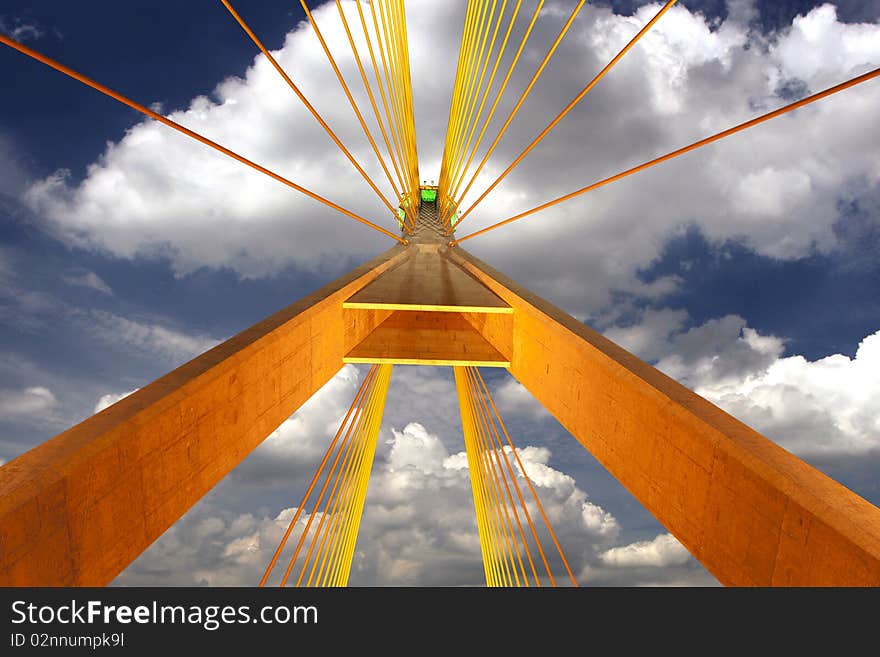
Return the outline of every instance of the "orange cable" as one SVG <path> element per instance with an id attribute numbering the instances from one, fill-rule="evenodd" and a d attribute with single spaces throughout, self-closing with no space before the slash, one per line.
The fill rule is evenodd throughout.
<path id="1" fill-rule="evenodd" d="M 314 518 L 314 513 L 320 506 L 324 494 L 344 449 L 348 450 L 350 446 L 349 439 L 354 423 L 354 417 L 346 430 L 345 436 L 337 452 L 327 476 L 322 487 L 317 500 L 310 515 L 305 528 L 300 537 L 281 582 L 280 586 L 282 587 L 286 584 L 302 546 L 307 537 L 308 531 Z M 367 390 L 372 386 L 377 366 L 372 366 L 365 377 L 365 385 Z M 364 402 L 366 394 L 361 397 L 356 413 L 355 418 L 359 417 L 362 412 Z"/>
<path id="2" fill-rule="evenodd" d="M 484 415 L 491 427 L 492 432 L 487 432 L 496 462 L 500 471 L 511 506 L 524 549 L 531 569 L 537 585 L 540 587 L 540 582 L 528 544 L 510 488 L 504 468 L 498 455 L 499 450 L 496 446 L 496 438 L 498 438 L 497 445 L 501 446 L 496 423 L 490 414 L 484 397 L 489 391 L 484 392 L 480 389 L 478 380 L 483 381 L 478 369 L 472 366 L 470 374 L 473 379 L 473 384 L 477 390 L 478 399 L 483 409 Z M 523 498 L 520 492 L 513 472 L 508 463 L 508 472 L 510 473 L 529 524 L 531 523 Z M 507 463 L 507 458 L 501 447 L 501 452 Z"/>
<path id="3" fill-rule="evenodd" d="M 368 377 L 365 377 L 337 432 L 326 451 L 324 456 L 315 473 L 300 504 L 269 564 L 259 584 L 260 588 L 264 586 L 280 555 L 316 483 L 328 460 L 330 455 L 348 420 L 358 403 L 359 399 L 365 391 Z"/>
<path id="4" fill-rule="evenodd" d="M 552 586 L 556 586 L 555 579 L 550 568 L 549 563 L 545 554 L 521 490 L 516 478 L 515 472 L 506 453 L 501 445 L 501 439 L 496 429 L 495 434 L 500 448 L 518 496 L 533 537 L 538 549 Z M 477 377 L 484 391 L 485 396 L 491 403 L 492 399 L 487 386 L 478 369 L 477 371 Z M 491 406 L 494 408 L 494 401 Z"/>
<path id="5" fill-rule="evenodd" d="M 494 413 L 498 420 L 507 441 L 516 460 L 522 474 L 530 490 L 546 526 L 558 551 L 568 574 L 574 586 L 579 586 L 571 570 L 567 560 L 543 508 L 536 492 L 520 458 L 494 402 L 490 395 L 488 398 L 492 407 Z"/>
<path id="6" fill-rule="evenodd" d="M 460 198 L 465 197 L 473 184 L 509 127 L 548 63 L 566 34 L 586 0 L 579 0 L 559 34 L 521 95 L 501 129 L 485 154 Z"/>
<path id="7" fill-rule="evenodd" d="M 546 136 L 594 87 L 626 54 L 678 0 L 669 0 L 655 15 L 618 53 L 568 104 L 547 126 L 516 158 L 460 217 L 456 225 L 456 230 L 461 223 L 495 188 Z"/>
<path id="8" fill-rule="evenodd" d="M 343 76 L 324 39 L 322 34 L 315 21 L 307 5 L 305 0 L 299 0 L 313 29 L 337 78 L 340 83 L 349 102 L 389 182 L 394 187 L 393 179 L 389 171 L 374 139 L 355 101 Z"/>
<path id="9" fill-rule="evenodd" d="M 205 137 L 135 102 L 99 83 L 12 39 L 0 34 L 0 42 L 114 99 L 151 118 L 225 154 L 325 205 L 404 244 L 407 242 L 390 232 L 308 189 L 297 184 Z"/>
<path id="10" fill-rule="evenodd" d="M 338 147 L 345 155 L 381 200 L 392 213 L 396 213 L 395 209 L 346 147 L 284 70 L 249 26 L 233 7 L 228 0 L 221 0 L 228 11 L 289 86 Z M 395 195 L 399 195 L 397 189 L 393 187 Z"/>
<path id="11" fill-rule="evenodd" d="M 484 431 L 485 418 L 477 401 L 474 389 L 470 380 L 466 383 L 471 390 L 471 399 L 475 409 L 477 419 L 476 430 L 477 440 L 480 447 L 479 453 L 484 463 L 483 467 L 491 477 L 490 481 L 492 496 L 494 500 L 494 507 L 499 519 L 499 523 L 503 530 L 504 542 L 507 552 L 507 556 L 514 579 L 518 587 L 520 582 L 519 573 L 516 569 L 516 562 L 514 558 L 514 548 L 518 558 L 520 553 L 514 536 L 506 501 L 502 492 L 497 470 L 488 455 L 488 449 Z M 521 557 L 519 562 L 522 569 Z M 525 576 L 524 567 L 522 576 Z"/>
<path id="12" fill-rule="evenodd" d="M 606 185 L 719 140 L 799 108 L 826 97 L 874 78 L 880 75 L 880 67 L 869 72 L 785 106 L 708 137 L 622 172 L 543 204 L 451 242 L 450 245 L 455 245 L 467 240 L 523 218 L 550 207 Z"/>

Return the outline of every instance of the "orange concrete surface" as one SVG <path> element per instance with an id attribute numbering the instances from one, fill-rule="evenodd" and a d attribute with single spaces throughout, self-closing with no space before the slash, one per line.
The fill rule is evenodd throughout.
<path id="1" fill-rule="evenodd" d="M 409 257 L 400 264 L 377 278 L 344 302 L 344 308 L 383 308 L 399 310 L 426 310 L 454 312 L 467 311 L 493 313 L 512 313 L 512 309 L 486 287 L 449 260 L 433 245 L 418 245 L 408 249 Z"/>
<path id="2" fill-rule="evenodd" d="M 343 311 L 342 302 L 404 257 L 404 247 L 395 247 L 376 259 L 230 339 L 87 420 L 0 467 L 0 585 L 54 586 L 61 585 L 103 585 L 109 582 L 257 446 L 269 434 L 339 370 L 345 354 L 391 314 L 384 310 Z"/>
<path id="3" fill-rule="evenodd" d="M 503 356 L 458 312 L 396 311 L 344 357 L 345 363 L 377 363 L 450 366 L 463 365 L 509 367 L 510 362 Z"/>
<path id="4" fill-rule="evenodd" d="M 880 586 L 880 509 L 547 302 L 537 297 L 459 247 L 449 255 L 515 309 L 512 333 L 505 333 L 498 316 L 464 316 L 502 353 L 511 358 L 511 373 L 724 585 L 803 585 Z"/>

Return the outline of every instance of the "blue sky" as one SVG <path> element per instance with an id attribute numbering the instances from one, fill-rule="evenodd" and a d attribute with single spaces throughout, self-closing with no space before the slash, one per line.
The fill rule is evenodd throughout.
<path id="1" fill-rule="evenodd" d="M 465 247 L 874 501 L 880 504 L 877 351 L 869 337 L 880 331 L 880 145 L 874 125 L 880 84 L 870 83 L 731 140 L 469 243 Z M 96 404 L 135 389 L 387 248 L 384 240 L 257 175 L 143 121 L 132 111 L 6 48 L 0 54 L 5 92 L 0 117 L 0 458 L 8 460 L 95 412 Z M 879 65 L 880 1 L 766 2 L 708 0 L 680 3 L 523 164 L 472 219 L 479 227 L 785 103 L 792 90 L 817 91 Z M 162 112 L 352 208 L 382 218 L 376 202 L 285 88 L 255 63 L 255 49 L 219 2 L 1 3 L 0 28 L 66 64 Z M 441 514 L 467 497 L 441 457 L 463 450 L 448 370 L 397 368 L 352 583 L 479 583 L 479 557 L 437 531 Z M 251 583 L 283 510 L 295 505 L 328 429 L 349 404 L 358 370 L 348 368 L 127 571 L 119 583 Z M 664 529 L 507 376 L 491 372 L 489 379 L 520 444 L 546 448 L 532 453 L 586 581 L 611 584 L 712 583 L 712 578 L 664 537 Z M 495 157 L 501 169 L 658 7 L 628 0 L 587 6 Z M 413 59 L 416 118 L 423 178 L 436 178 L 462 16 L 460 6 L 410 2 L 407 7 Z M 363 162 L 369 153 L 296 5 L 239 0 L 236 7 L 325 114 Z M 401 470 L 412 471 L 427 491 L 441 482 L 457 492 L 414 525 L 411 540 L 427 556 L 413 560 L 404 540 L 392 541 L 379 510 L 399 508 L 386 486 Z M 524 83 L 572 3 L 548 2 L 549 7 L 513 85 Z M 449 404 L 395 403 L 408 387 L 448 395 Z M 333 7 L 315 13 L 329 31 L 338 18 Z M 355 79 L 353 65 L 338 48 L 347 78 Z M 109 176 L 122 176 L 125 191 L 106 184 Z"/>

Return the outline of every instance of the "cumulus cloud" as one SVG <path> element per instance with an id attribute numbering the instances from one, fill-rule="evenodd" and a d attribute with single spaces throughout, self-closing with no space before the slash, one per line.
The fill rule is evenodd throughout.
<path id="1" fill-rule="evenodd" d="M 482 585 L 484 579 L 466 458 L 459 436 L 457 451 L 448 450 L 446 441 L 419 422 L 409 422 L 401 428 L 386 425 L 379 437 L 381 448 L 374 463 L 351 576 L 352 585 Z M 257 582 L 296 510 L 296 503 L 238 513 L 230 502 L 255 486 L 266 486 L 263 469 L 252 466 L 227 479 L 168 531 L 116 580 L 116 584 L 189 585 L 252 585 Z M 602 557 L 616 545 L 621 529 L 618 519 L 590 499 L 572 477 L 549 465 L 551 454 L 547 448 L 527 446 L 519 451 L 526 473 L 535 487 L 574 571 L 611 584 L 631 583 L 624 568 L 610 568 Z M 345 398 L 359 377 L 353 368 L 337 377 L 296 415 L 306 414 L 305 422 L 324 438 L 284 441 L 284 435 L 275 436 L 286 444 L 265 443 L 248 460 L 252 461 L 264 450 L 263 467 L 273 455 L 309 463 L 316 459 L 313 442 L 328 442 L 324 425 L 337 423 L 341 403 L 330 403 L 329 397 Z M 657 582 L 669 578 L 701 582 L 708 578 L 694 562 L 677 560 L 666 573 L 659 566 L 651 571 Z M 539 532 L 555 575 L 563 581 L 563 567 L 539 521 Z M 291 500 L 290 489 L 302 486 L 307 473 L 290 473 L 284 497 Z M 306 508 L 292 536 L 295 540 L 309 518 Z M 530 513 L 538 519 L 538 510 L 530 503 Z M 525 488 L 522 471 L 518 473 L 519 483 Z"/>
<path id="2" fill-rule="evenodd" d="M 632 567 L 645 566 L 662 567 L 685 564 L 691 557 L 689 553 L 680 542 L 669 533 L 659 535 L 651 541 L 639 541 L 623 546 L 612 548 L 604 552 L 600 556 L 602 563 L 616 567 Z"/>
<path id="3" fill-rule="evenodd" d="M 233 477 L 244 484 L 257 483 L 262 486 L 278 482 L 288 484 L 296 478 L 310 476 L 319 462 L 345 415 L 362 379 L 361 369 L 354 365 L 345 365 L 332 379 L 319 390 L 290 418 L 286 420 L 264 440 L 260 447 L 234 471 Z"/>
<path id="4" fill-rule="evenodd" d="M 869 83 L 727 142 L 603 189 L 469 244 L 477 253 L 581 317 L 606 306 L 614 289 L 655 299 L 675 288 L 675 278 L 645 285 L 634 274 L 651 261 L 673 230 L 685 223 L 695 223 L 711 240 L 740 239 L 760 253 L 787 259 L 834 247 L 840 202 L 878 185 L 880 137 L 872 128 L 880 87 Z M 769 36 L 753 30 L 754 5 L 742 4 L 720 25 L 681 5 L 676 5 L 469 220 L 473 229 L 785 103 L 794 87 L 814 91 L 860 73 L 880 61 L 880 25 L 840 23 L 831 4 L 818 8 Z M 78 184 L 60 172 L 32 185 L 26 198 L 66 240 L 126 256 L 168 257 L 178 272 L 229 265 L 245 276 L 261 276 L 291 263 L 312 268 L 342 252 L 359 256 L 379 250 L 383 242 L 361 228 L 342 229 L 344 220 L 289 190 L 158 125 L 146 121 L 133 126 L 120 142 L 112 144 Z M 386 212 L 293 97 L 261 55 L 242 77 L 223 80 L 210 97 L 199 97 L 169 116 L 324 194 L 381 221 Z M 518 151 L 660 7 L 652 2 L 629 16 L 614 14 L 610 8 L 587 5 L 471 194 L 473 198 Z M 464 6 L 421 0 L 407 7 L 422 178 L 436 178 L 447 105 L 455 67 L 436 68 L 435 47 L 458 42 Z M 276 56 L 380 183 L 383 177 L 345 102 L 336 90 L 311 29 L 304 23 L 290 32 Z M 498 114 L 501 119 L 567 14 L 567 8 L 549 2 Z M 314 12 L 348 80 L 359 80 L 334 6 L 327 4 Z M 534 258 L 537 252 L 553 252 L 554 258 Z"/>
<path id="5" fill-rule="evenodd" d="M 685 329 L 689 319 L 682 311 L 649 311 L 644 312 L 640 321 L 627 328 L 611 328 L 605 334 L 644 359 L 655 362 L 658 368 L 785 447 L 801 455 L 866 453 L 880 448 L 880 419 L 876 400 L 880 397 L 880 331 L 864 338 L 853 358 L 838 353 L 811 362 L 802 355 L 785 355 L 785 340 L 777 336 L 760 334 L 738 315 L 728 315 Z"/>
<path id="6" fill-rule="evenodd" d="M 511 377 L 506 378 L 491 392 L 502 417 L 515 416 L 523 416 L 538 419 L 548 417 L 549 413 L 545 409 L 524 386 Z"/>
<path id="7" fill-rule="evenodd" d="M 51 390 L 42 386 L 35 386 L 17 390 L 0 390 L 0 413 L 5 419 L 26 420 L 41 422 L 47 419 L 47 413 L 58 404 L 58 400 Z"/>
<path id="8" fill-rule="evenodd" d="M 746 325 L 745 319 L 736 315 L 729 315 L 721 318 L 708 320 L 702 325 L 673 335 L 666 345 L 667 354 L 657 362 L 657 366 L 671 376 L 692 387 L 699 387 L 705 383 L 720 384 L 726 382 L 736 383 L 755 372 L 768 367 L 780 357 L 784 350 L 784 340 L 774 336 L 763 336 Z"/>
<path id="9" fill-rule="evenodd" d="M 136 389 L 121 393 L 109 393 L 101 396 L 96 403 L 93 412 L 96 414 L 137 391 Z"/>
<path id="10" fill-rule="evenodd" d="M 614 326 L 604 332 L 604 335 L 621 346 L 647 360 L 653 360 L 666 353 L 668 348 L 667 342 L 671 335 L 680 331 L 688 317 L 688 312 L 678 309 L 648 309 L 641 314 L 639 321 L 626 327 Z"/>
<path id="11" fill-rule="evenodd" d="M 744 340 L 751 346 L 755 365 L 750 373 L 735 380 L 711 377 L 696 387 L 696 391 L 788 448 L 800 454 L 837 453 L 863 454 L 880 448 L 880 415 L 877 401 L 880 397 L 880 330 L 862 340 L 853 359 L 839 353 L 813 361 L 798 355 L 771 359 L 763 365 L 757 365 L 768 353 L 752 345 L 756 340 Z"/>
<path id="12" fill-rule="evenodd" d="M 671 276 L 647 285 L 635 274 L 657 257 L 669 236 L 682 225 L 695 225 L 711 240 L 739 240 L 761 254 L 786 259 L 835 248 L 840 207 L 878 189 L 880 136 L 873 128 L 880 87 L 870 83 L 725 142 L 580 198 L 468 244 L 477 254 L 580 317 L 592 316 L 621 293 L 656 300 L 674 290 L 679 281 Z M 720 23 L 677 5 L 468 221 L 474 229 L 817 90 L 863 72 L 880 60 L 880 26 L 842 24 L 829 6 L 815 10 L 769 36 L 751 26 L 754 5 L 743 1 Z M 264 276 L 291 264 L 314 269 L 343 253 L 356 258 L 380 250 L 385 242 L 307 199 L 158 125 L 143 121 L 93 163 L 80 183 L 62 170 L 30 186 L 26 200 L 66 242 L 129 258 L 167 258 L 179 275 L 205 267 L 231 267 L 243 276 Z M 651 311 L 641 325 L 615 329 L 617 338 L 746 421 L 793 449 L 861 449 L 876 442 L 869 403 L 848 385 L 829 393 L 824 376 L 859 377 L 876 398 L 874 339 L 853 359 L 838 357 L 812 362 L 784 355 L 782 337 L 759 335 L 740 317 L 723 317 L 693 328 L 678 311 Z M 401 410 L 389 413 L 375 467 L 353 582 L 480 583 L 481 572 L 463 458 L 439 416 L 455 418 L 449 379 L 414 379 L 437 402 L 416 425 Z M 297 103 L 262 56 L 242 76 L 222 81 L 213 93 L 169 113 L 172 118 L 379 222 L 387 214 Z M 253 583 L 293 509 L 288 495 L 265 510 L 242 513 L 224 505 L 197 507 L 153 546 L 119 581 L 134 582 Z M 472 199 L 661 5 L 652 2 L 626 17 L 589 4 L 471 195 Z M 547 497 L 547 506 L 574 563 L 588 581 L 633 583 L 696 576 L 692 564 L 638 565 L 638 579 L 605 556 L 643 542 L 617 547 L 622 523 L 588 498 L 572 477 L 551 466 L 547 449 L 527 446 L 526 470 Z M 420 0 L 408 6 L 413 73 L 422 178 L 437 177 L 446 111 L 454 70 L 436 67 L 436 44 L 458 43 L 464 6 Z M 298 484 L 317 455 L 348 403 L 356 375 L 333 380 L 340 396 L 316 397 L 314 417 L 289 420 L 230 479 L 229 490 L 258 485 L 270 462 L 279 465 L 267 482 L 277 486 L 286 471 Z M 277 57 L 381 185 L 382 176 L 340 95 L 335 92 L 311 29 L 301 25 L 289 33 Z M 98 333 L 117 345 L 148 346 L 170 360 L 187 359 L 214 343 L 208 336 L 188 336 L 159 323 L 89 313 Z M 332 5 L 314 11 L 349 81 L 358 77 Z M 549 2 L 532 44 L 548 44 L 565 18 L 565 8 Z M 530 46 L 508 94 L 515 98 L 544 52 Z M 658 538 L 632 551 L 673 550 Z M 501 401 L 523 397 L 514 384 L 502 386 Z M 799 406 L 810 434 L 789 413 Z"/>

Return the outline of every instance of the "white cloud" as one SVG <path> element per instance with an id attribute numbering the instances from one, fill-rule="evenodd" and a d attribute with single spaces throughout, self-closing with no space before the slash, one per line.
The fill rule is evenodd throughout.
<path id="1" fill-rule="evenodd" d="M 830 453 L 865 453 L 880 447 L 880 330 L 862 340 L 853 359 L 839 353 L 812 362 L 799 355 L 777 358 L 736 380 L 710 378 L 696 387 L 697 392 L 793 451 L 803 454 Z"/>
<path id="2" fill-rule="evenodd" d="M 844 24 L 837 21 L 837 8 L 828 2 L 805 15 L 797 16 L 793 21 L 792 28 L 786 39 L 780 41 L 774 49 L 774 54 L 780 63 L 782 71 L 788 75 L 803 80 L 819 80 L 830 85 L 840 70 L 848 66 L 877 67 L 877 26 L 870 24 Z"/>
<path id="3" fill-rule="evenodd" d="M 744 319 L 736 315 L 729 315 L 721 318 L 708 320 L 704 324 L 673 335 L 668 341 L 666 355 L 657 362 L 657 367 L 669 375 L 692 387 L 698 387 L 705 382 L 716 384 L 741 381 L 745 377 L 769 366 L 783 354 L 785 341 L 775 336 L 761 336 L 753 329 L 748 327 Z"/>
<path id="4" fill-rule="evenodd" d="M 538 419 L 548 417 L 549 413 L 545 409 L 524 386 L 511 377 L 507 377 L 495 389 L 492 393 L 493 398 L 503 418 L 510 416 L 524 416 Z"/>
<path id="5" fill-rule="evenodd" d="M 96 414 L 137 391 L 136 389 L 121 393 L 109 393 L 101 396 L 96 403 L 93 412 Z"/>
<path id="6" fill-rule="evenodd" d="M 44 30 L 36 23 L 32 21 L 27 21 L 17 17 L 11 18 L 0 16 L 0 32 L 20 42 L 38 39 L 44 35 Z"/>
<path id="7" fill-rule="evenodd" d="M 660 310 L 650 309 L 641 314 L 639 322 L 626 327 L 613 327 L 605 331 L 604 335 L 624 348 L 648 360 L 653 360 L 659 356 L 658 348 L 662 348 L 671 335 L 679 331 L 688 317 L 687 312 L 682 310 L 664 309 Z"/>
<path id="8" fill-rule="evenodd" d="M 676 228 L 693 222 L 712 240 L 741 239 L 760 253 L 786 259 L 833 248 L 841 200 L 875 186 L 880 175 L 880 135 L 873 128 L 880 84 L 870 83 L 730 140 L 596 192 L 467 244 L 478 254 L 582 318 L 606 306 L 614 289 L 654 298 L 675 288 L 675 278 L 647 287 L 634 273 L 651 262 Z M 880 25 L 840 23 L 830 6 L 816 9 L 770 37 L 751 29 L 749 6 L 741 4 L 722 25 L 715 25 L 680 4 L 673 8 L 468 221 L 473 229 L 783 104 L 780 88 L 794 79 L 814 91 L 852 76 L 880 60 Z M 291 264 L 314 268 L 343 252 L 358 257 L 380 250 L 383 241 L 288 189 L 154 123 L 140 123 L 106 151 L 79 185 L 59 174 L 36 183 L 27 194 L 33 207 L 51 218 L 54 229 L 72 243 L 91 245 L 124 257 L 145 255 L 169 257 L 178 272 L 229 265 L 243 275 L 259 276 Z M 171 117 L 380 222 L 386 213 L 261 56 L 243 77 L 224 80 L 211 98 L 196 97 L 188 108 L 171 113 Z M 654 3 L 640 7 L 634 16 L 615 15 L 609 8 L 587 5 L 471 195 L 475 196 L 546 122 L 661 6 Z M 435 48 L 458 42 L 464 6 L 420 0 L 407 7 L 422 178 L 436 178 L 446 114 L 454 66 L 436 67 Z M 383 177 L 335 84 L 308 25 L 291 31 L 277 56 L 378 182 Z M 358 88 L 358 75 L 332 4 L 314 12 L 348 79 Z M 536 27 L 533 59 L 557 32 L 568 11 L 551 5 Z M 498 115 L 502 117 L 533 68 L 524 62 Z M 553 258 L 534 258 L 535 253 L 553 253 Z"/>
<path id="9" fill-rule="evenodd" d="M 379 452 L 373 469 L 351 577 L 352 585 L 481 585 L 484 579 L 465 452 L 449 452 L 443 440 L 420 423 L 410 422 L 401 430 L 391 427 L 379 436 L 386 449 Z M 115 583 L 119 584 L 184 585 L 188 584 L 251 585 L 258 581 L 297 507 L 284 505 L 280 511 L 232 512 L 229 501 L 241 495 L 241 485 L 259 486 L 264 471 L 252 468 L 243 482 L 243 474 L 229 478 L 148 549 Z M 628 583 L 625 568 L 608 569 L 601 556 L 614 546 L 621 528 L 615 517 L 589 499 L 572 477 L 548 465 L 551 454 L 547 448 L 528 446 L 518 452 L 575 572 L 588 572 L 591 578 L 602 572 L 605 583 Z M 651 573 L 657 579 L 704 581 L 695 563 L 678 561 L 667 571 Z M 532 502 L 528 504 L 554 572 L 560 582 L 565 580 L 564 570 Z M 305 409 L 310 424 L 320 427 L 319 415 L 329 421 L 336 416 L 340 407 L 324 401 Z M 303 462 L 315 459 L 308 441 L 292 441 L 284 447 L 293 459 L 301 449 Z M 292 475 L 284 489 L 289 500 L 292 488 L 302 488 L 304 473 Z M 334 394 L 324 391 L 323 395 L 344 397 L 352 391 L 340 386 L 342 377 L 336 377 Z M 294 541 L 308 520 L 308 512 L 302 514 L 293 536 Z M 257 450 L 278 454 L 278 445 L 267 444 Z M 526 490 L 520 473 L 518 482 Z"/>
<path id="10" fill-rule="evenodd" d="M 409 468 L 413 468 L 423 474 L 432 474 L 443 468 L 459 469 L 460 458 L 453 457 L 453 461 L 447 462 L 447 452 L 443 445 L 436 436 L 429 434 L 425 427 L 418 423 L 413 422 L 406 425 L 402 431 L 392 428 L 392 438 L 387 442 L 391 447 L 388 456 L 388 472 L 399 472 Z"/>
<path id="11" fill-rule="evenodd" d="M 47 413 L 58 404 L 58 400 L 50 389 L 42 386 L 37 386 L 16 390 L 0 390 L 0 415 L 6 419 L 35 421 L 40 422 L 48 420 Z"/>
<path id="12" fill-rule="evenodd" d="M 639 541 L 623 546 L 612 548 L 604 552 L 600 556 L 602 562 L 608 565 L 616 567 L 631 567 L 650 566 L 659 568 L 686 563 L 691 557 L 689 553 L 675 537 L 668 533 L 659 535 L 651 541 Z"/>
<path id="13" fill-rule="evenodd" d="M 80 314 L 79 318 L 90 331 L 98 338 L 109 343 L 135 349 L 157 356 L 170 363 L 182 363 L 206 351 L 216 345 L 219 341 L 206 335 L 187 333 L 162 325 L 153 321 L 143 321 L 127 318 L 110 312 L 97 310 L 84 314 Z"/>
<path id="14" fill-rule="evenodd" d="M 102 278 L 92 271 L 85 271 L 70 274 L 63 277 L 63 280 L 69 285 L 89 288 L 108 295 L 112 295 L 113 293 L 111 288 Z"/>
<path id="15" fill-rule="evenodd" d="M 839 353 L 811 361 L 800 355 L 784 356 L 785 340 L 777 336 L 760 334 L 737 315 L 729 315 L 686 329 L 687 315 L 678 311 L 644 311 L 641 321 L 629 327 L 608 329 L 605 334 L 647 361 L 655 361 L 658 368 L 786 448 L 803 455 L 867 453 L 880 447 L 880 417 L 877 400 L 880 396 L 880 331 L 863 339 L 853 359 Z"/>
<path id="16" fill-rule="evenodd" d="M 259 449 L 254 451 L 232 474 L 237 480 L 244 483 L 255 482 L 261 485 L 280 482 L 288 487 L 294 477 L 310 477 L 320 460 L 347 412 L 361 382 L 364 370 L 353 365 L 345 365 L 334 377 L 305 402 L 295 414 L 286 420 L 264 440 Z"/>

